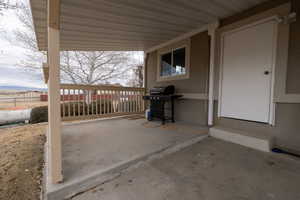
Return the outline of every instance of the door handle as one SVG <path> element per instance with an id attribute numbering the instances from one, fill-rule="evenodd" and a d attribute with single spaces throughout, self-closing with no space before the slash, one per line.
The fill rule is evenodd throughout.
<path id="1" fill-rule="evenodd" d="M 266 70 L 265 72 L 264 70 L 264 75 L 269 75 L 270 73 L 270 71 Z"/>

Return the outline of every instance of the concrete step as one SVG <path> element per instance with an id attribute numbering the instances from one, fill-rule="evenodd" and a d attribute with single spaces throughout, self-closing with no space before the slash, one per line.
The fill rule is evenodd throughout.
<path id="1" fill-rule="evenodd" d="M 226 141 L 241 145 L 258 150 L 266 152 L 270 152 L 273 146 L 273 138 L 270 136 L 266 134 L 262 133 L 252 133 L 234 129 L 232 129 L 225 127 L 216 126 L 211 128 L 210 127 L 209 134 L 210 136 Z"/>

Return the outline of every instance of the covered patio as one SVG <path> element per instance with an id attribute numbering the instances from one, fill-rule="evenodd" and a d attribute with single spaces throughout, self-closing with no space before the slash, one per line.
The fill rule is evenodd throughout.
<path id="1" fill-rule="evenodd" d="M 87 190 L 92 186 L 101 184 L 112 178 L 120 175 L 123 171 L 152 159 L 175 152 L 188 146 L 197 143 L 208 136 L 208 128 L 185 123 L 181 123 L 161 125 L 159 122 L 149 122 L 144 119 L 142 115 L 130 115 L 130 116 L 110 118 L 86 121 L 72 122 L 65 123 L 62 127 L 62 168 L 64 176 L 64 182 L 60 184 L 53 184 L 50 182 L 46 182 L 47 196 L 48 199 L 58 199 L 71 196 Z"/>
<path id="2" fill-rule="evenodd" d="M 62 144 L 61 117 L 61 113 L 65 111 L 60 109 L 61 93 L 61 89 L 66 89 L 60 85 L 59 75 L 60 73 L 60 51 L 67 50 L 74 50 L 87 51 L 100 50 L 119 51 L 142 50 L 146 53 L 191 36 L 200 32 L 208 31 L 211 38 L 211 46 L 214 46 L 215 40 L 214 34 L 219 23 L 218 19 L 227 17 L 264 2 L 266 0 L 247 0 L 243 1 L 235 0 L 229 4 L 224 1 L 203 1 L 199 2 L 185 1 L 177 1 L 173 3 L 161 1 L 141 1 L 137 0 L 130 2 L 119 1 L 119 0 L 110 1 L 100 0 L 102 1 L 58 0 L 30 0 L 37 39 L 39 49 L 48 51 L 48 62 L 44 66 L 47 70 L 49 74 L 48 88 L 49 98 L 49 112 L 48 151 L 49 178 L 51 183 L 61 183 L 64 179 L 62 160 L 62 152 L 64 152 Z M 209 117 L 208 122 L 211 126 L 213 115 L 213 79 L 211 79 L 209 89 Z M 214 61 L 214 49 L 211 47 L 211 74 L 213 73 Z M 165 8 L 172 8 L 166 12 Z M 78 88 L 82 90 L 86 88 Z"/>
<path id="3" fill-rule="evenodd" d="M 290 25 L 295 21 L 297 14 L 293 12 L 290 0 L 214 0 L 170 1 L 152 0 L 148 1 L 134 0 L 130 1 L 114 0 L 30 0 L 39 50 L 48 52 L 48 59 L 44 66 L 48 79 L 49 107 L 49 126 L 47 138 L 47 187 L 49 199 L 57 199 L 70 196 L 83 190 L 112 179 L 134 163 L 149 159 L 158 153 L 172 152 L 207 137 L 208 127 L 221 125 L 220 130 L 228 127 L 229 132 L 223 131 L 225 140 L 240 144 L 244 143 L 251 147 L 257 145 L 257 139 L 252 140 L 256 132 L 263 138 L 265 133 L 271 135 L 264 150 L 270 152 L 275 136 L 295 149 L 299 147 L 296 141 L 300 139 L 299 135 L 292 135 L 296 139 L 286 137 L 286 133 L 295 133 L 300 124 L 295 120 L 299 114 L 300 97 L 297 86 L 298 80 L 295 75 L 289 80 L 288 70 L 293 68 L 289 67 L 289 58 L 299 61 L 288 53 L 291 34 L 296 41 L 296 27 L 290 35 Z M 143 88 L 104 86 L 72 85 L 60 83 L 60 51 L 98 51 L 144 51 L 145 67 Z M 157 85 L 162 86 L 173 84 L 180 89 L 175 93 L 182 95 L 187 102 L 178 102 L 181 121 L 161 126 L 134 116 L 144 114 L 146 106 L 142 96 L 148 93 L 149 88 Z M 176 72 L 183 73 L 163 77 L 162 73 L 165 62 Z M 129 115 L 128 119 L 115 119 L 97 122 L 98 118 L 121 117 Z M 97 121 L 63 124 L 62 121 L 91 120 Z M 227 85 L 222 82 L 225 71 L 229 73 Z M 288 122 L 284 120 L 287 116 L 297 116 Z M 255 77 L 265 83 L 263 91 L 260 82 L 256 81 Z M 245 37 L 253 39 L 244 44 Z M 261 62 L 253 63 L 259 55 Z M 220 133 L 210 129 L 211 135 Z M 262 101 L 264 112 L 258 106 Z M 180 56 L 176 64 L 175 53 Z M 229 48 L 223 45 L 226 38 Z M 230 38 L 233 33 L 237 34 L 235 39 Z M 258 118 L 258 114 L 263 114 L 263 120 Z M 295 92 L 288 93 L 289 86 Z M 246 132 L 246 138 L 238 132 Z M 196 124 L 180 122 L 187 120 Z M 221 107 L 229 110 L 221 112 Z M 268 46 L 264 44 L 268 38 Z M 227 70 L 223 71 L 223 64 Z M 239 86 L 237 91 L 234 86 Z M 227 95 L 223 102 L 223 96 Z M 293 47 L 295 53 L 297 48 Z"/>

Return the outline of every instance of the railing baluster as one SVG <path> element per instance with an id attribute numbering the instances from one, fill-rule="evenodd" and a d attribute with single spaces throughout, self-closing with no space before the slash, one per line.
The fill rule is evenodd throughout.
<path id="1" fill-rule="evenodd" d="M 137 106 L 137 112 L 140 112 L 140 91 L 137 91 L 137 104 L 138 108 Z"/>
<path id="2" fill-rule="evenodd" d="M 111 95 L 111 113 L 115 112 L 114 111 L 114 91 L 112 90 L 110 91 Z"/>
<path id="3" fill-rule="evenodd" d="M 100 115 L 102 115 L 102 90 L 98 91 L 100 92 Z"/>
<path id="4" fill-rule="evenodd" d="M 119 101 L 121 100 L 120 91 L 118 91 L 117 104 L 118 105 L 117 108 L 117 112 L 119 112 L 121 111 L 120 108 L 121 110 L 120 105 L 121 102 Z"/>
<path id="5" fill-rule="evenodd" d="M 82 90 L 81 89 L 82 93 L 82 100 L 83 106 L 82 104 L 83 112 L 83 116 L 87 115 L 86 114 L 86 112 L 85 109 L 86 109 L 85 106 L 86 108 L 85 103 L 85 97 L 84 92 L 86 91 Z"/>
<path id="6" fill-rule="evenodd" d="M 111 95 L 111 90 L 109 90 L 108 93 L 108 113 L 111 113 L 111 109 L 112 105 L 110 104 L 112 104 Z"/>
<path id="7" fill-rule="evenodd" d="M 88 108 L 88 96 L 87 98 L 88 93 L 87 95 L 87 91 L 85 88 L 83 91 L 84 96 L 83 96 L 85 107 L 85 116 L 88 116 L 89 109 Z"/>
<path id="8" fill-rule="evenodd" d="M 128 97 L 128 101 L 127 99 L 128 103 L 128 114 L 131 110 L 131 104 L 130 91 L 127 91 Z"/>
<path id="9" fill-rule="evenodd" d="M 73 95 L 72 99 L 73 113 L 73 117 L 75 117 L 75 89 L 73 89 Z"/>
<path id="10" fill-rule="evenodd" d="M 121 91 L 121 112 L 124 113 L 124 91 Z"/>
<path id="11" fill-rule="evenodd" d="M 70 110 L 70 89 L 68 89 L 68 98 L 67 96 L 68 104 L 68 116 L 69 118 L 71 113 Z"/>
<path id="12" fill-rule="evenodd" d="M 124 100 L 125 102 L 124 103 L 125 107 L 125 111 L 123 112 L 128 112 L 128 95 L 127 91 L 124 91 L 125 96 Z"/>
<path id="13" fill-rule="evenodd" d="M 139 100 L 138 91 L 135 91 L 136 96 L 135 94 L 136 98 L 136 112 L 138 112 L 138 104 Z"/>
<path id="14" fill-rule="evenodd" d="M 107 92 L 108 91 L 104 90 L 104 114 L 107 114 Z"/>
<path id="15" fill-rule="evenodd" d="M 91 93 L 91 101 L 92 111 L 92 115 L 96 114 L 95 113 L 95 104 L 93 96 L 94 98 L 94 90 L 92 90 Z"/>
<path id="16" fill-rule="evenodd" d="M 112 97 L 113 101 L 112 99 L 113 103 L 113 105 L 112 103 L 113 107 L 113 113 L 117 112 L 116 111 L 116 91 L 112 91 L 113 99 Z"/>
<path id="17" fill-rule="evenodd" d="M 127 91 L 127 96 L 128 96 L 127 100 L 128 106 L 128 112 L 127 110 L 128 114 L 131 110 L 131 104 L 130 91 Z"/>
<path id="18" fill-rule="evenodd" d="M 98 90 L 95 91 L 96 94 L 95 95 L 96 109 L 96 115 L 98 115 Z"/>
<path id="19" fill-rule="evenodd" d="M 66 116 L 65 113 L 65 89 L 62 89 L 62 94 L 63 92 L 62 97 L 63 102 L 62 105 L 62 116 L 65 117 Z"/>
<path id="20" fill-rule="evenodd" d="M 140 100 L 139 105 L 139 112 L 142 112 L 142 105 L 143 101 L 142 97 L 142 93 L 140 90 L 139 95 L 139 102 Z"/>
<path id="21" fill-rule="evenodd" d="M 80 91 L 81 90 L 77 89 L 77 116 L 80 116 Z"/>

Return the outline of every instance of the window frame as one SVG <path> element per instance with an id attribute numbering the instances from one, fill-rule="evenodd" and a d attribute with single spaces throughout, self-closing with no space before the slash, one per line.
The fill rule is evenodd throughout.
<path id="1" fill-rule="evenodd" d="M 190 70 L 190 40 L 186 41 L 183 44 L 179 45 L 173 46 L 159 50 L 157 56 L 157 62 L 157 81 L 163 81 L 178 80 L 187 79 L 189 78 Z M 183 49 L 181 48 L 185 48 L 185 65 L 186 73 L 184 74 L 173 75 L 167 76 L 161 76 L 161 59 L 162 55 L 166 54 L 171 53 L 171 63 L 173 66 L 173 52 L 179 49 Z"/>

